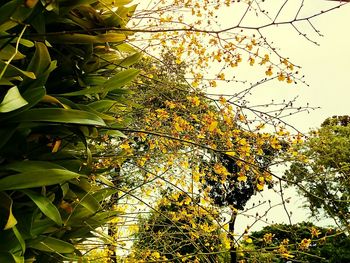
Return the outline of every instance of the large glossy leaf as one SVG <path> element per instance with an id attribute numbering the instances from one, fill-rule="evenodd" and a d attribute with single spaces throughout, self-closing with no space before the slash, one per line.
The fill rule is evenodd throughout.
<path id="1" fill-rule="evenodd" d="M 1 114 L 0 116 L 0 120 L 3 119 L 10 119 L 22 112 L 34 106 L 39 102 L 41 101 L 46 92 L 44 87 L 37 87 L 26 90 L 23 94 L 22 93 L 24 99 L 28 102 L 28 104 L 16 110 L 5 114 Z"/>
<path id="2" fill-rule="evenodd" d="M 127 94 L 131 91 L 129 91 L 125 89 L 119 89 L 123 86 L 131 81 L 139 74 L 139 70 L 133 69 L 128 69 L 118 73 L 106 81 L 103 85 L 104 86 L 88 88 L 78 91 L 68 93 L 60 94 L 63 96 L 75 96 L 92 94 L 99 93 L 104 93 L 117 90 L 118 89 L 119 94 Z"/>
<path id="3" fill-rule="evenodd" d="M 46 197 L 29 190 L 22 190 L 22 192 L 26 194 L 37 206 L 44 215 L 53 220 L 56 224 L 61 225 L 62 225 L 62 219 L 60 214 L 56 206 Z"/>
<path id="4" fill-rule="evenodd" d="M 108 89 L 108 90 L 112 90 L 121 87 L 130 82 L 139 74 L 140 70 L 134 69 L 128 69 L 118 73 L 109 79 L 105 82 L 104 87 Z"/>
<path id="5" fill-rule="evenodd" d="M 69 109 L 53 108 L 42 108 L 38 109 L 31 109 L 18 115 L 17 115 L 16 119 L 10 121 L 17 122 L 44 122 L 63 123 L 76 124 L 87 125 L 102 126 L 106 126 L 105 122 L 101 118 L 95 114 L 89 112 L 78 110 Z"/>
<path id="6" fill-rule="evenodd" d="M 39 250 L 47 252 L 58 253 L 73 253 L 75 249 L 73 245 L 55 238 L 46 236 L 41 236 L 33 240 L 28 241 L 28 247 Z"/>
<path id="7" fill-rule="evenodd" d="M 94 44 L 110 42 L 121 42 L 125 40 L 126 38 L 125 34 L 115 33 L 110 33 L 95 35 L 73 33 L 73 34 L 58 35 L 51 37 L 47 37 L 47 38 L 50 43 L 61 44 Z"/>
<path id="8" fill-rule="evenodd" d="M 24 172 L 8 176 L 0 179 L 0 191 L 8 190 L 25 189 L 30 188 L 39 187 L 61 183 L 72 179 L 80 176 L 79 174 L 67 170 L 57 169 L 45 169 L 41 170 L 37 170 Z"/>
<path id="9" fill-rule="evenodd" d="M 59 165 L 52 162 L 38 161 L 31 161 L 27 160 L 29 161 L 21 161 L 13 162 L 4 166 L 5 171 L 6 170 L 10 170 L 18 172 L 23 172 L 39 170 L 52 169 L 64 169 L 63 167 Z"/>
<path id="10" fill-rule="evenodd" d="M 8 112 L 13 111 L 22 107 L 28 104 L 28 103 L 21 95 L 17 87 L 15 86 L 8 90 L 3 100 L 0 104 L 0 113 L 4 113 Z"/>

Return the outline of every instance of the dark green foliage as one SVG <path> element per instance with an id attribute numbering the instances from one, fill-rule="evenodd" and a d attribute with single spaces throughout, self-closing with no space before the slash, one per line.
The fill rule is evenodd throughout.
<path id="1" fill-rule="evenodd" d="M 122 114 L 126 104 L 125 95 L 130 92 L 125 86 L 138 74 L 138 70 L 124 68 L 136 62 L 140 54 L 133 52 L 115 51 L 125 49 L 125 33 L 100 30 L 106 26 L 124 27 L 135 9 L 135 5 L 128 8 L 121 6 L 114 12 L 103 9 L 107 8 L 98 1 L 23 1 L 13 0 L 0 2 L 0 193 L 0 262 L 21 262 L 25 259 L 34 259 L 38 262 L 56 262 L 79 258 L 82 254 L 76 246 L 94 235 L 93 230 L 106 223 L 118 213 L 109 210 L 106 199 L 116 191 L 107 188 L 93 178 L 95 169 L 93 155 L 97 150 L 96 146 L 109 127 L 116 124 L 116 118 Z M 123 120 L 119 118 L 118 125 L 124 126 Z M 127 65 L 122 64 L 127 60 Z"/>
<path id="2" fill-rule="evenodd" d="M 245 257 L 250 262 L 256 262 L 254 259 L 260 258 L 261 262 L 286 262 L 291 259 L 283 258 L 277 251 L 278 246 L 285 240 L 288 240 L 288 249 L 293 257 L 291 262 L 302 262 L 317 263 L 321 262 L 342 263 L 346 263 L 350 261 L 350 238 L 343 233 L 337 233 L 335 229 L 327 228 L 317 227 L 311 223 L 307 222 L 292 225 L 278 224 L 264 227 L 264 229 L 260 231 L 252 232 L 250 237 L 253 239 L 254 251 L 250 256 L 248 252 Z M 299 247 L 303 239 L 310 239 L 311 241 L 310 246 L 305 251 Z M 267 243 L 263 236 L 267 234 L 272 234 L 273 236 L 270 242 Z M 317 229 L 318 235 L 312 235 L 312 229 Z M 268 259 L 273 259 L 273 261 L 268 261 Z M 265 261 L 261 260 L 265 257 Z"/>

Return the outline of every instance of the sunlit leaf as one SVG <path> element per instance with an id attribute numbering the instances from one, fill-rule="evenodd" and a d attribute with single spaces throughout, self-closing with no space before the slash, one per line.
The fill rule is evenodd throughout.
<path id="1" fill-rule="evenodd" d="M 9 112 L 20 108 L 28 104 L 28 103 L 21 95 L 17 87 L 15 86 L 8 90 L 3 100 L 0 104 L 0 113 Z"/>
<path id="2" fill-rule="evenodd" d="M 80 176 L 79 174 L 67 170 L 57 169 L 46 169 L 42 170 L 37 170 L 24 172 L 8 176 L 0 179 L 0 191 L 9 190 L 23 189 L 30 188 L 39 187 L 56 184 L 76 178 Z"/>

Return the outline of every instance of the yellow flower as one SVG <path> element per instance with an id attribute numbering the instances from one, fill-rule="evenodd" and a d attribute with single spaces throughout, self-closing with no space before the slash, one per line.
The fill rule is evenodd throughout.
<path id="1" fill-rule="evenodd" d="M 278 80 L 280 81 L 284 81 L 286 79 L 283 73 L 281 72 L 278 76 Z"/>
<path id="2" fill-rule="evenodd" d="M 304 250 L 308 249 L 311 243 L 311 240 L 309 239 L 303 239 L 300 243 L 299 245 L 300 249 Z"/>
<path id="3" fill-rule="evenodd" d="M 271 76 L 273 74 L 272 69 L 270 66 L 266 72 L 265 70 L 265 74 L 268 76 Z"/>
<path id="4" fill-rule="evenodd" d="M 225 80 L 225 74 L 223 73 L 221 73 L 217 75 L 218 79 L 223 80 Z"/>
<path id="5" fill-rule="evenodd" d="M 236 179 L 241 182 L 241 181 L 245 182 L 247 180 L 247 176 L 243 175 L 241 175 Z"/>
<path id="6" fill-rule="evenodd" d="M 154 252 L 152 252 L 151 256 L 157 259 L 161 258 L 160 257 L 160 253 L 156 251 Z"/>
<path id="7" fill-rule="evenodd" d="M 321 233 L 317 228 L 313 227 L 312 227 L 310 231 L 313 238 L 314 237 L 318 237 Z"/>
<path id="8" fill-rule="evenodd" d="M 214 121 L 209 125 L 208 130 L 209 132 L 213 132 L 217 127 L 218 126 L 218 122 L 216 121 Z"/>

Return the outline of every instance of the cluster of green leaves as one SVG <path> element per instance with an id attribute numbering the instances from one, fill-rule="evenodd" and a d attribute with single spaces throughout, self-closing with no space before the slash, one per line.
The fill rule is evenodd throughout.
<path id="1" fill-rule="evenodd" d="M 298 147 L 299 152 L 307 161 L 294 161 L 289 169 L 286 173 L 287 178 L 294 184 L 297 184 L 301 193 L 308 199 L 308 205 L 314 215 L 320 215 L 324 214 L 329 217 L 334 219 L 336 222 L 349 231 L 350 227 L 350 219 L 349 215 L 350 209 L 350 183 L 349 179 L 350 173 L 350 128 L 348 116 L 334 116 L 334 117 L 326 119 L 320 128 L 311 132 L 305 143 Z"/>
<path id="2" fill-rule="evenodd" d="M 0 138 L 0 241 L 0 262 L 28 262 L 37 260 L 39 262 L 54 262 L 80 257 L 84 251 L 79 251 L 77 245 L 96 235 L 96 228 L 104 225 L 119 212 L 110 210 L 106 199 L 116 192 L 110 180 L 102 175 L 94 163 L 98 149 L 95 145 L 106 136 L 114 136 L 117 140 L 122 133 L 108 130 L 124 126 L 128 121 L 121 116 L 129 104 L 124 95 L 130 92 L 125 86 L 135 78 L 139 71 L 128 67 L 140 59 L 140 54 L 124 42 L 128 34 L 117 31 L 108 31 L 104 28 L 125 28 L 136 6 L 125 7 L 130 1 L 58 1 L 29 1 L 14 0 L 0 2 Z M 118 8 L 112 11 L 112 5 Z"/>
<path id="3" fill-rule="evenodd" d="M 242 256 L 248 262 L 286 262 L 290 260 L 297 262 L 308 262 L 313 263 L 323 262 L 342 263 L 349 262 L 350 258 L 349 250 L 350 246 L 350 238 L 341 232 L 337 233 L 335 229 L 318 227 L 309 222 L 303 222 L 294 225 L 278 224 L 264 227 L 262 230 L 253 232 L 250 235 L 253 240 L 253 244 L 245 244 L 242 250 L 249 251 Z M 282 255 L 278 250 L 283 243 L 290 254 L 289 258 Z M 308 248 L 302 245 L 307 240 Z"/>

